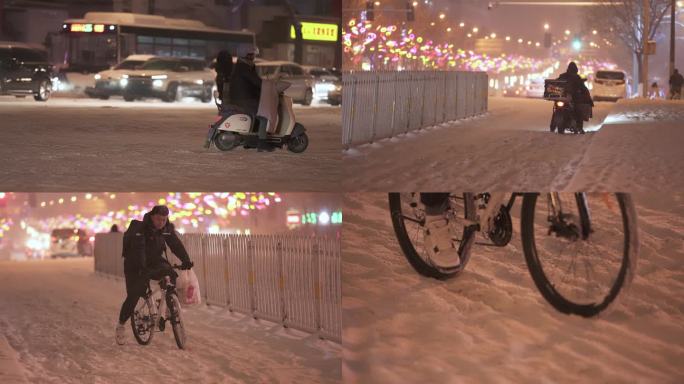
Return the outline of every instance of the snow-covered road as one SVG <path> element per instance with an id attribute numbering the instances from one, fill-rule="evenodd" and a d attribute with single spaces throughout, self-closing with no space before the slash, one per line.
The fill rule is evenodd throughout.
<path id="1" fill-rule="evenodd" d="M 371 191 L 408 190 L 609 190 L 646 190 L 651 185 L 640 182 L 644 177 L 663 186 L 667 191 L 680 191 L 684 185 L 684 177 L 676 165 L 684 161 L 683 152 L 676 146 L 684 141 L 684 131 L 671 126 L 666 129 L 650 123 L 635 125 L 628 129 L 615 125 L 597 130 L 616 104 L 600 102 L 595 106 L 593 119 L 584 125 L 590 132 L 585 135 L 559 135 L 550 133 L 548 127 L 551 114 L 551 102 L 539 99 L 528 99 L 491 97 L 489 104 L 489 112 L 485 115 L 354 148 L 344 153 L 346 189 Z"/>
<path id="2" fill-rule="evenodd" d="M 386 193 L 349 194 L 345 200 L 345 223 L 343 239 L 343 377 L 347 383 L 385 382 L 390 383 L 428 383 L 601 382 L 682 383 L 684 377 L 684 303 L 684 268 L 681 261 L 684 256 L 684 194 L 666 197 L 654 194 L 635 197 L 640 229 L 641 255 L 632 285 L 609 312 L 600 318 L 587 319 L 558 313 L 544 300 L 532 281 L 523 257 L 518 221 L 520 204 L 514 207 L 514 232 L 512 242 L 504 248 L 476 246 L 466 270 L 454 280 L 440 281 L 419 276 L 403 257 L 391 227 Z"/>
<path id="3" fill-rule="evenodd" d="M 302 383 L 338 383 L 341 376 L 341 347 L 337 344 L 320 340 L 313 336 L 240 315 L 232 315 L 221 308 L 205 306 L 184 311 L 188 337 L 188 348 L 183 351 L 177 349 L 170 328 L 163 334 L 156 334 L 150 346 L 141 346 L 136 343 L 127 323 L 127 344 L 119 347 L 114 340 L 114 327 L 125 292 L 123 281 L 97 276 L 93 273 L 92 258 L 33 262 L 0 262 L 0 369 L 0 383 L 14 383 L 22 376 L 30 383 Z"/>
<path id="4" fill-rule="evenodd" d="M 166 103 L 153 101 L 128 103 L 115 99 L 105 101 L 90 99 L 54 98 L 45 103 L 38 103 L 32 100 L 0 96 L 0 156 L 3 160 L 0 176 L 0 184 L 5 190 L 56 191 L 90 190 L 95 191 L 126 191 L 159 190 L 161 186 L 169 190 L 236 190 L 317 191 L 332 190 L 340 178 L 340 108 L 322 106 L 294 108 L 298 119 L 306 128 L 310 138 L 309 148 L 303 154 L 294 154 L 284 150 L 264 154 L 240 148 L 224 153 L 214 148 L 207 150 L 202 147 L 209 125 L 217 118 L 214 104 L 189 103 Z"/>

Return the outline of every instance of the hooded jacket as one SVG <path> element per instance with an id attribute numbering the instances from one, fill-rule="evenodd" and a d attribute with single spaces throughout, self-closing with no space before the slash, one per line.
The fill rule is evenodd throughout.
<path id="1" fill-rule="evenodd" d="M 571 96 L 574 102 L 577 103 L 589 104 L 594 105 L 589 91 L 585 85 L 583 79 L 579 76 L 577 65 L 572 61 L 568 66 L 566 72 L 560 75 L 558 79 L 567 81 L 568 85 L 567 91 Z"/>
<path id="2" fill-rule="evenodd" d="M 248 62 L 241 58 L 239 58 L 233 69 L 230 79 L 230 85 L 229 95 L 231 104 L 237 105 L 248 110 L 252 113 L 256 113 L 260 98 L 262 81 L 256 70 L 256 66 Z"/>
<path id="3" fill-rule="evenodd" d="M 166 263 L 165 253 L 167 244 L 176 256 L 184 263 L 190 263 L 189 256 L 178 235 L 173 224 L 168 222 L 162 229 L 156 230 L 151 220 L 150 214 L 146 212 L 142 221 L 136 220 L 131 221 L 124 235 L 123 243 L 124 271 L 125 274 L 135 274 L 143 270 L 160 263 Z"/>

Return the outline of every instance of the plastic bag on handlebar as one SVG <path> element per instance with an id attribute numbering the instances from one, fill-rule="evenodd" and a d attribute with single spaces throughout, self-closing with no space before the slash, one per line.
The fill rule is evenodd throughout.
<path id="1" fill-rule="evenodd" d="M 201 297 L 199 283 L 196 275 L 192 268 L 188 270 L 181 270 L 176 283 L 178 295 L 182 305 L 197 305 L 201 304 Z"/>

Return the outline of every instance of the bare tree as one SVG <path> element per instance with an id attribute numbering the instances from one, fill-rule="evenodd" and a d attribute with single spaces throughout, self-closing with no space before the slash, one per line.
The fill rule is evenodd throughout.
<path id="1" fill-rule="evenodd" d="M 621 40 L 638 59 L 638 74 L 642 75 L 642 59 L 646 42 L 655 38 L 662 20 L 669 10 L 671 0 L 604 0 L 601 5 L 587 8 L 584 12 L 584 19 L 586 26 L 596 31 L 607 38 Z M 648 3 L 648 13 L 649 17 L 648 30 L 644 32 L 643 9 L 645 1 Z"/>

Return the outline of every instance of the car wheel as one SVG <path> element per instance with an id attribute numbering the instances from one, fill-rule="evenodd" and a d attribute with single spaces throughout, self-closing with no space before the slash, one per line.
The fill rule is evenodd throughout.
<path id="1" fill-rule="evenodd" d="M 52 89 L 52 85 L 50 81 L 48 80 L 42 80 L 39 85 L 38 92 L 34 95 L 34 99 L 37 101 L 47 101 L 49 98 L 51 94 Z"/>
<path id="2" fill-rule="evenodd" d="M 313 100 L 313 93 L 311 89 L 309 88 L 307 88 L 303 102 L 302 100 L 302 105 L 307 106 L 311 105 L 311 104 Z"/>
<path id="3" fill-rule="evenodd" d="M 125 94 L 124 93 L 123 98 L 126 102 L 133 102 L 135 99 L 135 97 L 131 95 Z"/>
<path id="4" fill-rule="evenodd" d="M 166 95 L 163 96 L 162 99 L 164 102 L 172 102 L 177 101 L 178 97 L 178 84 L 174 83 L 173 83 L 168 86 L 167 90 Z"/>

